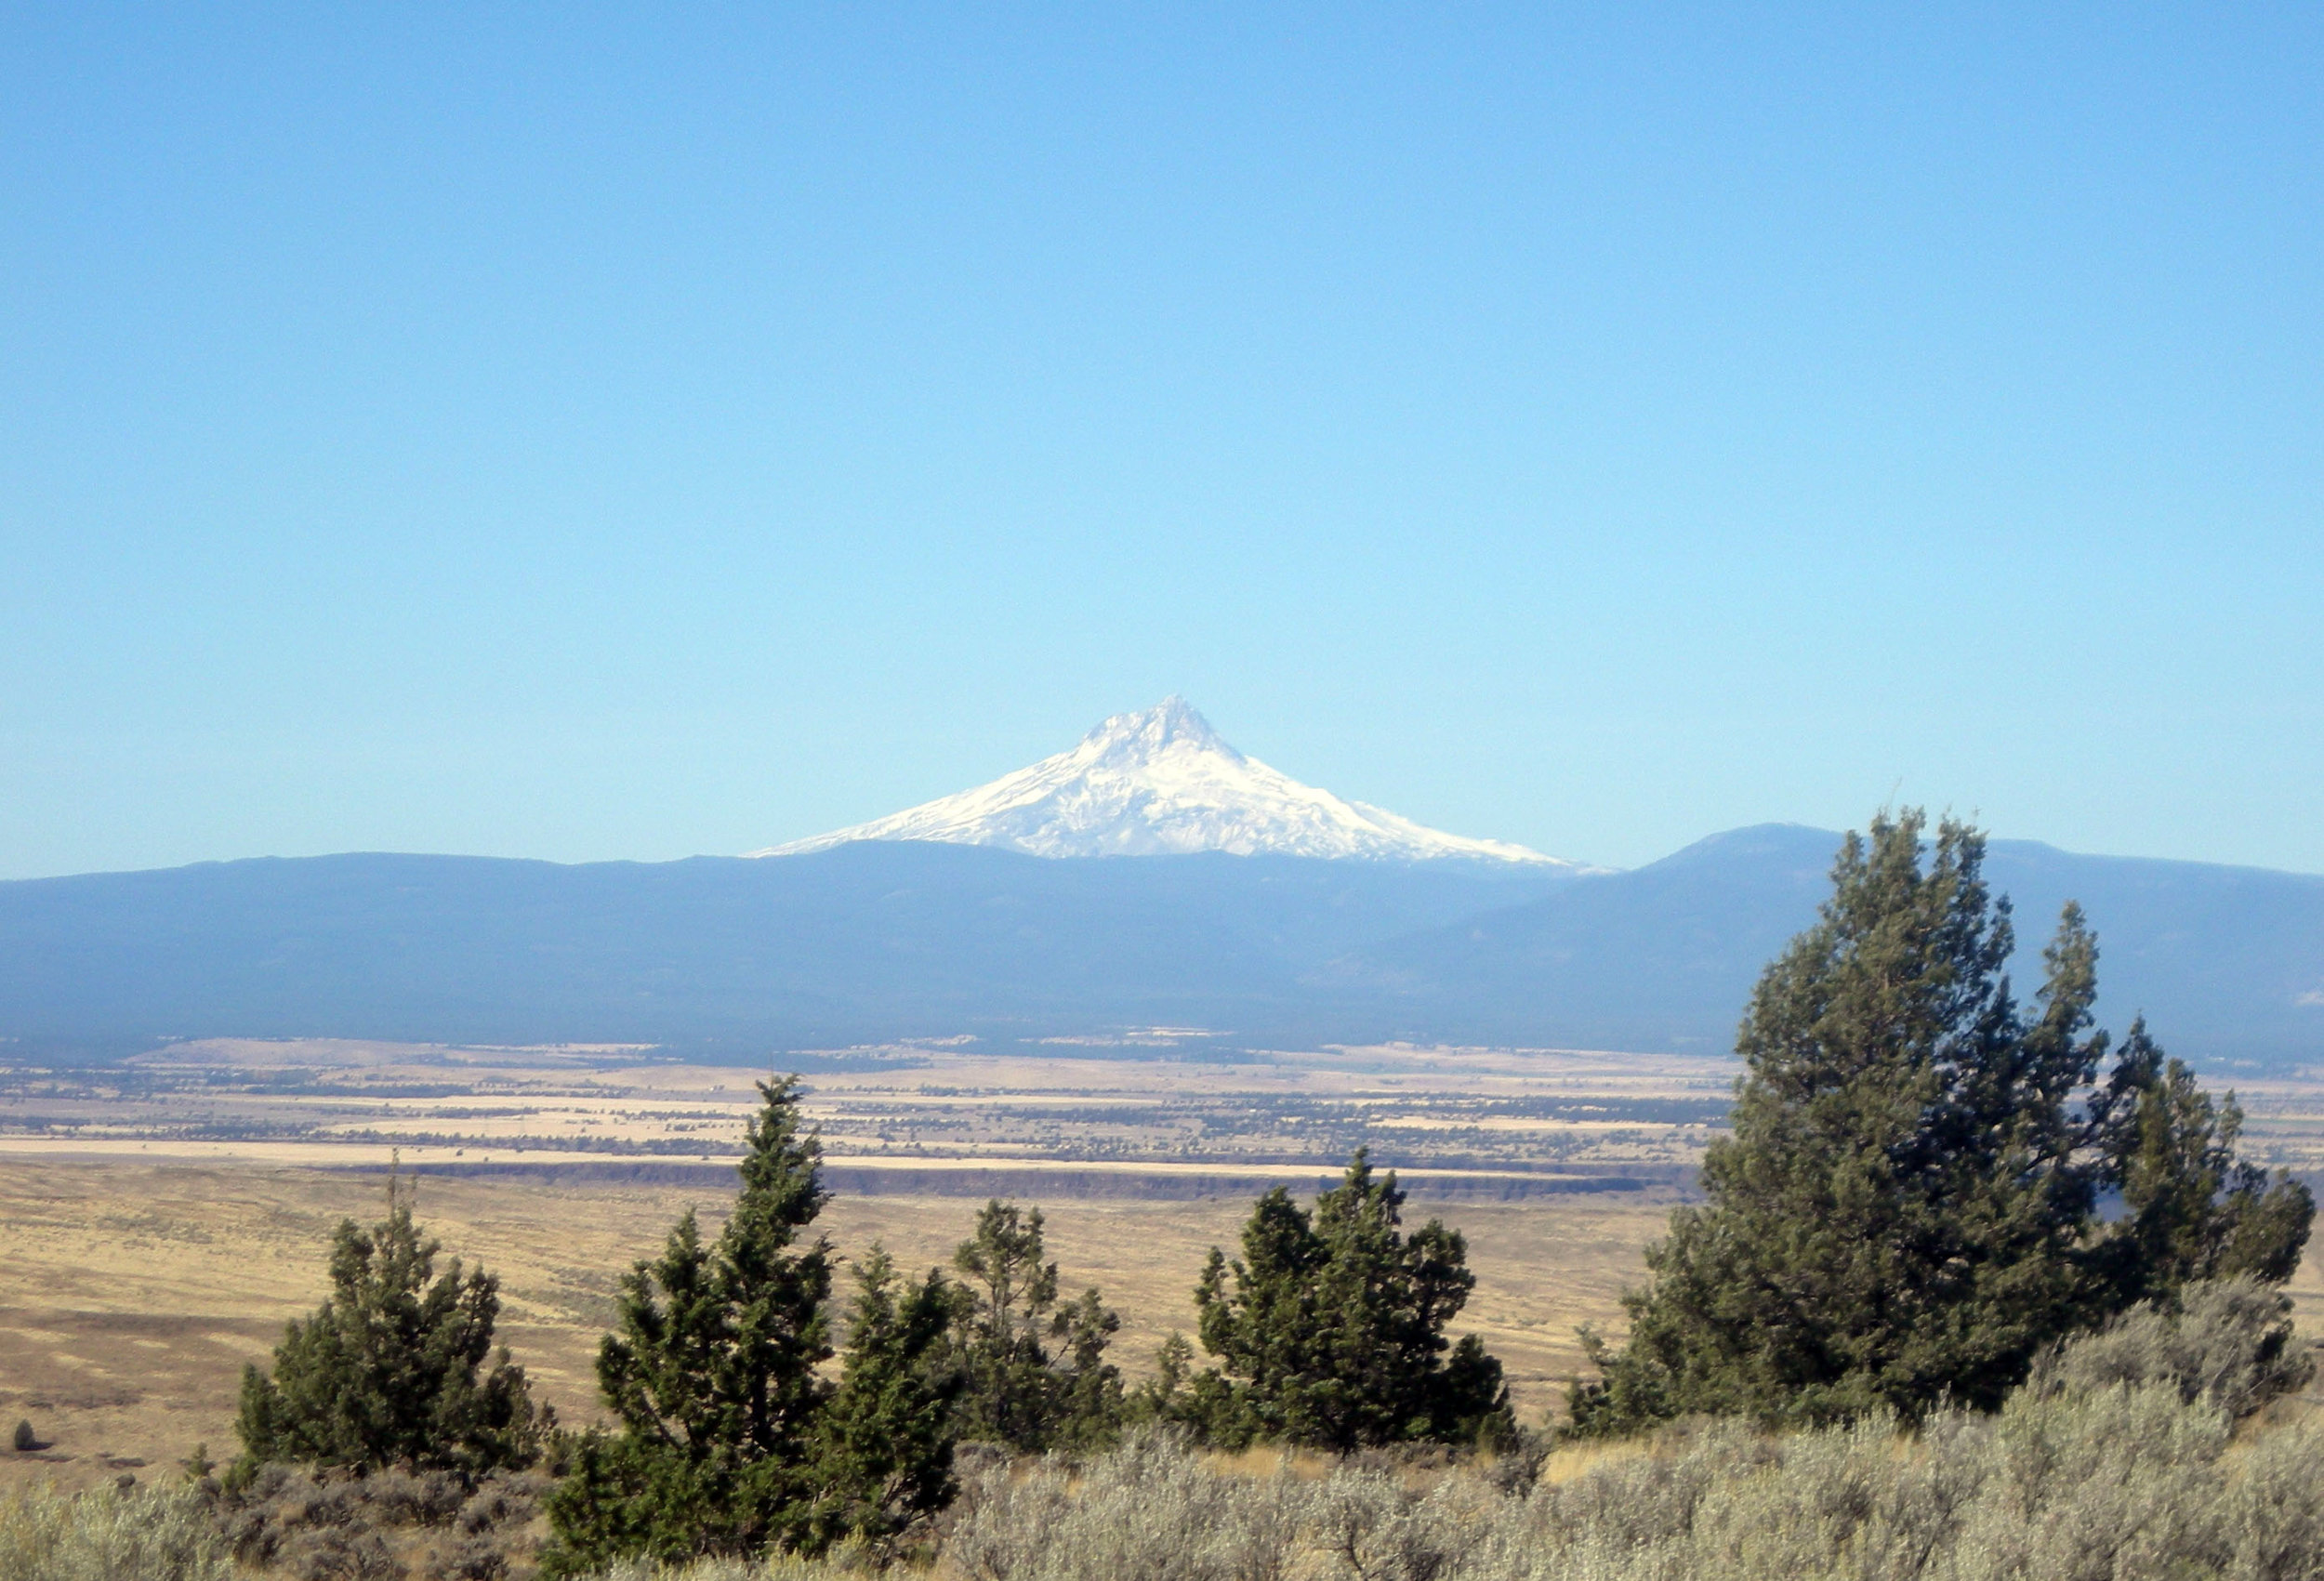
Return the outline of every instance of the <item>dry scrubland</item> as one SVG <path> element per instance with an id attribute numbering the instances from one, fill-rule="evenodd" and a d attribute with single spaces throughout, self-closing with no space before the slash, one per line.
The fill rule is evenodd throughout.
<path id="1" fill-rule="evenodd" d="M 1083 1463 L 966 1464 L 961 1495 L 903 1573 L 942 1581 L 2282 1581 L 2324 1574 L 2324 1409 L 2281 1399 L 2239 1425 L 2228 1402 L 2253 1373 L 2212 1373 L 2148 1343 L 2111 1346 L 2114 1354 L 2089 1367 L 2073 1356 L 1992 1416 L 1941 1412 L 1910 1432 L 1882 1421 L 1774 1436 L 1735 1420 L 1551 1455 L 1455 1464 L 1426 1454 L 1365 1454 L 1332 1464 L 1311 1456 L 1192 1454 L 1167 1437 L 1143 1435 Z M 38 1493 L 0 1504 L 0 1573 L 27 1581 L 235 1581 L 237 1553 L 308 1581 L 490 1581 L 510 1574 L 492 1539 L 532 1514 L 538 1487 L 473 1490 L 394 1471 L 321 1486 L 298 1477 L 215 1508 L 191 1490 L 102 1490 L 73 1500 Z M 821 1560 L 705 1561 L 677 1568 L 619 1563 L 595 1581 L 839 1581 L 879 1572 L 872 1554 L 844 1548 Z"/>
<path id="2" fill-rule="evenodd" d="M 9 1228 L 0 1260 L 0 1429 L 27 1416 L 53 1447 L 31 1456 L 0 1454 L 0 1486 L 49 1478 L 77 1487 L 169 1466 L 205 1440 L 217 1454 L 228 1445 L 241 1364 L 266 1359 L 284 1323 L 321 1301 L 327 1235 L 341 1217 L 377 1218 L 380 1178 L 327 1171 L 60 1162 L 0 1164 L 0 1218 Z M 505 1339 L 566 1421 L 594 1416 L 593 1351 L 611 1317 L 614 1277 L 638 1257 L 654 1251 L 685 1205 L 720 1206 L 720 1194 L 706 1187 L 467 1178 L 421 1180 L 419 1214 L 450 1251 L 480 1257 L 503 1278 Z M 1433 1205 L 1470 1234 L 1480 1289 L 1461 1326 L 1475 1326 L 1508 1364 L 1524 1406 L 1538 1416 L 1578 1360 L 1574 1325 L 1617 1315 L 1616 1296 L 1661 1219 L 1658 1208 L 1625 1194 Z M 1126 1320 L 1117 1353 L 1138 1368 L 1170 1327 L 1191 1327 L 1190 1291 L 1208 1246 L 1231 1242 L 1249 1206 L 1247 1198 L 1183 1201 L 1046 1201 L 1052 1252 L 1068 1280 L 1098 1284 Z M 907 1266 L 944 1262 L 971 1228 L 972 1198 L 844 1195 L 834 1201 L 825 1220 L 843 1252 L 880 1240 Z"/>
<path id="3" fill-rule="evenodd" d="M 340 1218 L 376 1219 L 390 1153 L 420 1170 L 419 1216 L 450 1254 L 482 1260 L 503 1278 L 503 1337 L 567 1422 L 596 1416 L 593 1358 L 619 1272 L 654 1250 L 689 1203 L 717 1218 L 732 1187 L 726 1159 L 758 1100 L 747 1071 L 640 1063 L 634 1050 L 449 1050 L 334 1043 L 185 1046 L 98 1076 L 17 1071 L 0 1087 L 0 1429 L 29 1416 L 47 1448 L 0 1457 L 0 1487 L 49 1481 L 65 1489 L 169 1473 L 198 1442 L 227 1451 L 241 1364 L 267 1357 L 285 1320 L 311 1310 L 324 1294 L 326 1240 Z M 1041 1205 L 1068 1285 L 1098 1285 L 1125 1319 L 1116 1354 L 1137 1372 L 1169 1330 L 1191 1326 L 1191 1290 L 1208 1247 L 1232 1243 L 1255 1194 L 1275 1179 L 1312 1189 L 1360 1141 L 1406 1169 L 1419 1214 L 1442 1214 L 1469 1234 L 1480 1288 L 1464 1318 L 1507 1363 L 1522 1411 L 1538 1419 L 1579 1361 L 1575 1326 L 1618 1316 L 1618 1297 L 1722 1108 L 1729 1070 L 1722 1061 L 1398 1049 L 1222 1062 L 1160 1034 L 1148 1046 L 998 1060 L 958 1049 L 889 1050 L 810 1077 L 810 1112 L 825 1133 L 838 1194 L 824 1222 L 844 1254 L 880 1241 L 906 1266 L 945 1262 L 987 1192 Z"/>
<path id="4" fill-rule="evenodd" d="M 618 1272 L 654 1249 L 688 1203 L 716 1216 L 729 1190 L 720 1163 L 756 1099 L 746 1072 L 642 1063 L 625 1050 L 469 1050 L 309 1044 L 187 1046 L 97 1080 L 19 1071 L 0 1086 L 0 1429 L 28 1416 L 47 1448 L 0 1456 L 0 1489 L 50 1482 L 65 1489 L 169 1475 L 198 1441 L 227 1452 L 239 1371 L 322 1298 L 326 1238 L 340 1218 L 376 1219 L 390 1140 L 417 1167 L 525 1171 L 422 1176 L 419 1215 L 450 1253 L 481 1259 L 503 1277 L 505 1338 L 566 1421 L 595 1416 L 592 1359 Z M 1227 1063 L 1158 1035 L 1154 1046 L 1003 1061 L 963 1050 L 891 1050 L 811 1078 L 811 1111 L 825 1132 L 840 1192 L 825 1222 L 844 1253 L 880 1240 L 908 1267 L 945 1261 L 986 1190 L 1041 1204 L 1068 1285 L 1098 1284 L 1126 1320 L 1116 1354 L 1137 1371 L 1167 1331 L 1191 1324 L 1190 1290 L 1208 1246 L 1231 1243 L 1256 1191 L 1272 1179 L 1314 1183 L 1359 1140 L 1406 1169 L 1418 1215 L 1440 1214 L 1469 1234 L 1479 1290 L 1456 1328 L 1478 1330 L 1508 1364 L 1522 1416 L 1541 1421 L 1578 1363 L 1578 1324 L 1618 1327 L 1618 1299 L 1716 1118 L 1733 1067 L 1720 1061 L 1395 1049 Z M 2259 1157 L 2313 1169 L 2324 1138 L 2324 1082 L 2242 1083 Z M 2324 1333 L 2324 1283 L 2313 1256 L 2291 1287 L 2308 1334 Z"/>

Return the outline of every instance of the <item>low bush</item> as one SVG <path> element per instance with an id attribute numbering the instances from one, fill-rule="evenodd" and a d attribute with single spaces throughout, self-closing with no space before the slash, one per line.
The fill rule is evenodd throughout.
<path id="1" fill-rule="evenodd" d="M 943 1560 L 963 1581 L 2260 1581 L 2324 1574 L 2324 1486 L 2312 1470 L 2324 1452 L 2324 1424 L 2278 1426 L 2238 1445 L 2226 1412 L 2166 1382 L 2114 1383 L 2088 1391 L 2023 1392 L 1996 1416 L 1936 1412 L 1916 1430 L 1890 1418 L 1773 1437 L 1739 1421 L 1677 1429 L 1565 1480 L 1546 1475 L 1527 1493 L 1505 1493 L 1471 1468 L 1411 1476 L 1344 1462 L 1321 1480 L 1222 1475 L 1181 1443 L 1149 1437 L 1077 1469 L 1054 1459 L 1022 1474 L 988 1470 L 971 1485 Z"/>
<path id="2" fill-rule="evenodd" d="M 265 1464 L 223 1487 L 208 1483 L 212 1520 L 237 1559 L 247 1568 L 300 1581 L 503 1581 L 530 1555 L 534 1539 L 528 1530 L 549 1480 L 538 1471 L 494 1472 L 476 1479 L 445 1471 L 385 1470 L 361 1477 Z"/>
<path id="3" fill-rule="evenodd" d="M 593 1574 L 588 1581 L 859 1581 L 875 1569 L 858 1548 L 845 1545 L 816 1560 L 794 1555 L 777 1555 L 757 1560 L 713 1558 L 669 1565 L 643 1559 L 621 1561 Z"/>
<path id="4" fill-rule="evenodd" d="M 966 1490 L 944 1554 L 945 1564 L 971 1581 L 1077 1581 L 1083 1577 L 1138 1575 L 1143 1581 L 1256 1581 L 1287 1574 L 1315 1519 L 1314 1489 L 1287 1474 L 1255 1480 L 1214 1473 L 1176 1437 L 1148 1430 L 1078 1468 L 1054 1456 L 1023 1477 L 1001 1466 L 986 1469 Z"/>
<path id="5" fill-rule="evenodd" d="M 228 1548 L 212 1526 L 200 1496 L 187 1492 L 105 1490 L 71 1498 L 45 1491 L 20 1495 L 0 1506 L 0 1575 L 14 1581 L 230 1581 L 233 1567 Z"/>
<path id="6" fill-rule="evenodd" d="M 2151 1300 L 2133 1307 L 2100 1331 L 2053 1350 L 2038 1361 L 2027 1387 L 2036 1393 L 2087 1392 L 2116 1383 L 2169 1385 L 2186 1402 L 2204 1401 L 2239 1420 L 2278 1396 L 2302 1389 L 2315 1374 L 2313 1357 L 2294 1340 L 2290 1299 L 2276 1289 L 2248 1276 L 2188 1286 L 2177 1310 Z"/>
<path id="7" fill-rule="evenodd" d="M 995 1445 L 964 1444 L 954 1459 L 962 1496 L 937 1526 L 935 1581 L 2282 1581 L 2324 1575 L 2324 1415 L 2306 1404 L 2263 1414 L 2259 1406 L 2304 1382 L 2313 1369 L 2290 1331 L 2283 1298 L 2249 1279 L 2188 1286 L 2176 1305 L 2142 1308 L 2043 1357 L 2033 1379 L 1991 1414 L 1955 1409 L 1774 1433 L 1741 1418 L 1697 1419 L 1630 1441 L 1582 1440 L 1559 1452 L 1529 1438 L 1498 1457 L 1415 1443 L 1367 1449 L 1335 1459 L 1248 1454 L 1227 1460 L 1168 1429 L 1145 1427 L 1105 1454 L 1015 1461 Z M 878 1567 L 862 1547 L 812 1562 L 793 1559 L 601 1570 L 593 1581 L 830 1581 Z"/>

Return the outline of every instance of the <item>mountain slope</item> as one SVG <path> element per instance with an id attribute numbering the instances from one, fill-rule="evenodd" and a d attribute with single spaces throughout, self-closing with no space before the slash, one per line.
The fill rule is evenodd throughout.
<path id="1" fill-rule="evenodd" d="M 1453 836 L 1301 783 L 1232 748 L 1184 699 L 1173 696 L 1152 709 L 1111 717 L 1071 749 L 986 784 L 860 825 L 748 853 L 752 857 L 787 857 L 858 841 L 917 841 L 984 845 L 1041 857 L 1142 856 L 1213 851 L 1314 858 L 1412 861 L 1456 859 L 1534 864 L 1579 872 L 1580 866 L 1510 843 Z"/>
<path id="2" fill-rule="evenodd" d="M 1727 1048 L 1755 974 L 1816 912 L 1838 836 L 1771 825 L 1716 836 L 1636 872 L 1578 877 L 1533 863 L 1357 862 L 1212 853 L 1138 859 L 1054 859 L 937 841 L 856 842 L 797 858 L 572 865 L 482 859 L 368 855 L 208 864 L 175 870 L 0 883 L 0 1036 L 36 1049 L 201 1035 L 337 1035 L 423 1041 L 657 1043 L 708 1058 L 763 1062 L 771 1052 L 971 1034 L 992 1045 L 1110 1037 L 1152 1025 L 1208 1028 L 1220 1046 L 1266 1048 L 1385 1040 L 1712 1051 Z M 1987 875 L 2018 906 L 2020 994 L 2035 986 L 2040 949 L 2067 896 L 2082 901 L 2101 939 L 2101 1016 L 2118 1034 L 2144 1008 L 2164 1046 L 2190 1059 L 2324 1063 L 2324 877 L 2187 863 L 2084 857 L 2023 842 L 1993 842 Z"/>
<path id="3" fill-rule="evenodd" d="M 1136 861 L 1046 861 L 1000 850 L 935 843 L 863 841 L 798 858 L 577 865 L 478 858 L 374 855 L 247 861 L 161 871 L 0 883 L 0 1035 L 53 1044 L 209 1035 L 348 1035 L 425 1041 L 637 1041 L 763 1051 L 966 1033 L 1001 1040 L 1097 1034 L 1136 1025 L 1185 1024 L 1288 1034 L 1314 1021 L 1301 975 L 1354 948 L 1538 895 L 1565 878 L 1526 864 L 1350 863 L 1211 853 Z"/>
<path id="4" fill-rule="evenodd" d="M 1798 825 L 1762 825 L 1716 835 L 1643 869 L 1577 881 L 1525 904 L 1351 953 L 1310 980 L 1319 994 L 1393 996 L 1403 1007 L 1393 1024 L 1475 1041 L 1525 1040 L 1552 1025 L 1563 1038 L 1597 1047 L 1710 1050 L 1727 1047 L 1756 975 L 1796 932 L 1813 922 L 1841 836 Z M 2119 1034 L 2143 1010 L 2168 1047 L 2206 1058 L 2324 1061 L 2324 877 L 2213 864 L 2078 855 L 2035 842 L 1993 840 L 1987 852 L 1987 882 L 2014 902 L 2019 943 L 2012 968 L 2021 999 L 2039 988 L 2041 952 L 2067 899 L 2081 902 L 2100 940 L 2100 1019 Z"/>

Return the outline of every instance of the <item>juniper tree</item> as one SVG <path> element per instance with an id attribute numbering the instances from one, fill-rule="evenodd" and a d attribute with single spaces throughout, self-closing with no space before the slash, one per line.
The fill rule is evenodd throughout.
<path id="1" fill-rule="evenodd" d="M 1257 1204 L 1241 1237 L 1242 1257 L 1231 1262 L 1214 1247 L 1196 1291 L 1199 1338 L 1222 1365 L 1192 1380 L 1188 1401 L 1168 1412 L 1195 1417 L 1213 1439 L 1233 1444 L 1262 1438 L 1339 1451 L 1418 1440 L 1469 1442 L 1503 1436 L 1512 1427 L 1500 1366 L 1473 1334 L 1452 1345 L 1444 1331 L 1474 1287 L 1461 1234 L 1433 1219 L 1407 1237 L 1400 1230 L 1404 1196 L 1393 1173 L 1375 1178 L 1366 1150 L 1358 1149 L 1340 1184 L 1320 1194 L 1311 1213 L 1278 1186 Z"/>
<path id="2" fill-rule="evenodd" d="M 2095 1107 L 2105 1145 L 2102 1183 L 2120 1193 L 2124 1212 L 2100 1243 L 2097 1257 L 2118 1307 L 2153 1298 L 2168 1303 L 2189 1283 L 2245 1276 L 2280 1285 L 2297 1271 L 2314 1218 L 2314 1198 L 2308 1188 L 2279 1170 L 2275 1179 L 2235 1153 L 2244 1117 L 2232 1093 L 2216 1104 L 2187 1066 L 2155 1045 L 2142 1018 L 2134 1023 Z"/>
<path id="3" fill-rule="evenodd" d="M 1110 1438 L 1119 1428 L 1123 1395 L 1118 1371 L 1103 1355 L 1119 1322 L 1094 1288 L 1060 1307 L 1058 1264 L 1045 1260 L 1044 1216 L 994 1199 L 980 1211 L 972 1237 L 957 1246 L 953 1264 L 958 1276 L 954 1346 L 964 1381 L 956 1414 L 963 1438 L 1002 1443 L 1021 1451 L 1040 1452 L 1054 1447 L 1088 1447 Z"/>
<path id="4" fill-rule="evenodd" d="M 499 1305 L 496 1279 L 481 1268 L 465 1273 L 458 1258 L 436 1274 L 437 1240 L 423 1237 L 414 1220 L 412 1193 L 391 1174 L 386 1219 L 367 1232 L 344 1219 L 335 1233 L 330 1261 L 331 1295 L 309 1319 L 289 1323 L 270 1373 L 245 1365 L 237 1423 L 246 1469 L 270 1459 L 349 1468 L 360 1473 L 393 1465 L 472 1471 L 530 1465 L 554 1416 L 532 1405 L 523 1371 L 493 1343 Z"/>
<path id="5" fill-rule="evenodd" d="M 592 1431 L 574 1444 L 572 1471 L 548 1502 L 554 1537 L 543 1563 L 549 1574 L 576 1574 L 615 1559 L 640 1556 L 672 1562 L 706 1554 L 746 1555 L 809 1536 L 820 1492 L 812 1459 L 820 1412 L 831 1389 L 816 1371 L 833 1354 L 824 1308 L 832 1285 L 828 1240 L 806 1232 L 828 1197 L 820 1181 L 820 1143 L 801 1127 L 796 1081 L 759 1085 L 764 1104 L 748 1126 L 737 1205 L 716 1243 L 705 1245 L 692 1208 L 673 1229 L 661 1258 L 639 1262 L 622 1283 L 616 1331 L 602 1341 L 597 1366 L 601 1393 L 621 1425 L 614 1434 Z"/>
<path id="6" fill-rule="evenodd" d="M 1109 1444 L 1117 1439 L 1127 1416 L 1127 1401 L 1119 1369 L 1106 1359 L 1106 1352 L 1121 1324 L 1117 1313 L 1103 1306 L 1099 1289 L 1089 1286 L 1078 1298 L 1061 1307 L 1051 1320 L 1050 1337 L 1057 1342 L 1058 1403 L 1051 1446 L 1068 1451 L 1085 1451 Z"/>
<path id="7" fill-rule="evenodd" d="M 814 1452 L 819 1494 L 809 1547 L 853 1535 L 882 1546 L 950 1501 L 956 1486 L 950 1467 L 957 1436 L 950 1409 L 965 1380 L 944 1356 L 955 1309 L 954 1294 L 938 1270 L 916 1283 L 905 1281 L 877 1243 L 856 1272 L 858 1286 L 852 1311 L 841 1383 L 821 1415 Z"/>
<path id="8" fill-rule="evenodd" d="M 2188 1277 L 2148 1262 L 2163 1245 L 2210 1247 L 2185 1256 L 2185 1268 L 2221 1268 L 2225 1224 L 2243 1224 L 2254 1247 L 2273 1226 L 2278 1255 L 2245 1258 L 2275 1269 L 2292 1218 L 2304 1239 L 2307 1203 L 2285 1193 L 2225 1215 L 2159 1206 L 2155 1234 L 2101 1232 L 2095 1196 L 2110 1178 L 2162 1206 L 2190 1190 L 2208 1206 L 2225 1176 L 2189 1184 L 2185 1169 L 2220 1138 L 2134 1041 L 2112 1095 L 2083 1102 L 2106 1061 L 2108 1038 L 2091 1027 L 2098 949 L 2078 906 L 2067 904 L 2043 957 L 2044 980 L 2030 1015 L 2020 1013 L 2005 970 L 2014 942 L 2010 905 L 1983 881 L 1984 836 L 1947 819 L 1923 856 L 1924 817 L 1911 810 L 1846 837 L 1819 917 L 1762 975 L 1737 1036 L 1742 1061 L 1730 1136 L 1713 1140 L 1702 1168 L 1703 1205 L 1674 1210 L 1668 1238 L 1648 1251 L 1651 1286 L 1628 1298 L 1631 1336 L 1619 1353 L 1587 1340 L 1604 1376 L 1570 1398 L 1578 1429 L 1614 1431 L 1683 1412 L 1742 1413 L 1770 1420 L 1820 1421 L 1889 1408 L 1914 1415 L 1943 1400 L 1992 1408 L 2050 1341 L 2101 1320 L 2154 1282 Z"/>

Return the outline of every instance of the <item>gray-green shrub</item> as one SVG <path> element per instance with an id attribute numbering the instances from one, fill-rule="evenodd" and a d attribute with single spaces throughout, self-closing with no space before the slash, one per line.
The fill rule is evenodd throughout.
<path id="1" fill-rule="evenodd" d="M 1055 1459 L 1014 1475 L 997 1468 L 973 1481 L 941 1569 L 970 1581 L 2275 1581 L 2324 1574 L 2324 1426 L 2310 1420 L 2273 1428 L 2238 1445 L 2226 1412 L 2164 1381 L 2020 1393 L 1999 1415 L 1934 1412 L 1916 1430 L 1888 1417 L 1773 1437 L 1734 1420 L 1680 1432 L 1565 1481 L 1544 1480 L 1524 1495 L 1497 1492 L 1489 1479 L 1461 1469 L 1424 1482 L 1350 1464 L 1317 1481 L 1222 1475 L 1176 1442 L 1148 1436 L 1079 1469 Z"/>
<path id="2" fill-rule="evenodd" d="M 2067 1390 L 2086 1392 L 2116 1383 L 2171 1385 L 2185 1402 L 2206 1401 L 2238 1420 L 2279 1395 L 2302 1389 L 2314 1375 L 2314 1358 L 2295 1342 L 2290 1298 L 2252 1277 L 2189 1285 L 2175 1311 L 2167 1303 L 2141 1302 L 2101 1330 L 2053 1350 L 2039 1360 L 2027 1386 L 2040 1395 Z"/>
<path id="3" fill-rule="evenodd" d="M 1118 1450 L 1095 1457 L 1080 1468 L 1054 1456 L 1023 1476 L 1001 1465 L 984 1471 L 964 1490 L 962 1509 L 945 1546 L 944 1565 L 970 1581 L 1080 1581 L 1084 1577 L 1139 1577 L 1141 1581 L 1279 1581 L 1311 1545 L 1304 1537 L 1316 1520 L 1314 1489 L 1287 1474 L 1257 1480 L 1218 1475 L 1173 1436 L 1149 1430 L 1132 1434 Z"/>
<path id="4" fill-rule="evenodd" d="M 643 1559 L 624 1560 L 592 1574 L 588 1581 L 842 1581 L 842 1577 L 859 1580 L 868 1573 L 862 1549 L 844 1544 L 818 1560 L 793 1554 L 773 1554 L 755 1560 L 713 1557 L 672 1565 Z"/>
<path id="5" fill-rule="evenodd" d="M 211 1519 L 235 1556 L 250 1572 L 299 1581 L 496 1581 L 532 1547 L 527 1529 L 549 1480 L 537 1470 L 494 1472 L 473 1479 L 448 1472 L 389 1470 L 359 1478 L 269 1463 L 225 1485 L 206 1483 Z"/>
<path id="6" fill-rule="evenodd" d="M 104 1490 L 73 1497 L 45 1491 L 21 1494 L 0 1505 L 0 1574 L 11 1581 L 231 1581 L 233 1567 L 226 1545 L 213 1528 L 199 1496 L 188 1492 Z"/>
<path id="7" fill-rule="evenodd" d="M 1701 1420 L 1618 1446 L 1577 1473 L 1552 1460 L 1539 1476 L 1509 1476 L 1493 1464 L 1375 1451 L 1337 1461 L 1323 1476 L 1239 1474 L 1208 1461 L 1184 1439 L 1148 1428 L 1108 1455 L 1033 1462 L 962 1456 L 963 1493 L 935 1561 L 938 1581 L 2293 1581 L 2324 1574 L 2324 1416 L 2308 1404 L 2260 1416 L 2257 1404 L 2306 1378 L 2309 1363 L 2290 1337 L 2282 1298 L 2253 1281 L 2189 1286 L 2176 1311 L 2147 1307 L 2045 1356 L 2034 1379 L 1992 1414 L 1937 1409 L 1914 1425 L 1892 1415 L 1789 1433 L 1771 1433 L 1738 1418 Z M 606 1572 L 605 1581 L 826 1581 L 852 1568 L 736 1565 Z"/>

